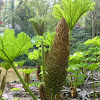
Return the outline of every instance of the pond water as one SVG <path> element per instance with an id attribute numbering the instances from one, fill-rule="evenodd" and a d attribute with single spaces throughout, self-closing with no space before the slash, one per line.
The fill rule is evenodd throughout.
<path id="1" fill-rule="evenodd" d="M 6 81 L 7 82 L 19 81 L 19 79 L 13 69 L 14 68 L 10 68 L 8 71 Z M 0 77 L 0 81 L 6 73 L 6 70 L 2 67 L 0 67 L 0 68 L 2 71 Z M 31 75 L 31 76 L 36 74 L 36 72 L 32 72 Z M 19 72 L 22 77 L 23 77 L 23 72 Z M 29 66 L 28 67 L 28 68 L 32 68 L 31 69 L 35 67 Z M 21 69 L 23 68 L 17 67 L 18 70 Z M 25 68 L 25 66 L 22 67 Z"/>

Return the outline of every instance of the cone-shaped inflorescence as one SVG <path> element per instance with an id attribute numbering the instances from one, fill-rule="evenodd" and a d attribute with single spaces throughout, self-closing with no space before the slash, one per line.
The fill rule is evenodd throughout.
<path id="1" fill-rule="evenodd" d="M 59 94 L 65 83 L 67 72 L 66 74 L 66 69 L 68 65 L 69 49 L 69 29 L 67 24 L 64 18 L 62 18 L 60 22 L 59 22 L 57 26 L 56 31 L 54 42 L 48 54 L 46 61 L 45 67 L 46 71 L 45 78 L 45 85 L 47 90 L 49 90 L 49 92 L 53 93 L 53 95 Z"/>

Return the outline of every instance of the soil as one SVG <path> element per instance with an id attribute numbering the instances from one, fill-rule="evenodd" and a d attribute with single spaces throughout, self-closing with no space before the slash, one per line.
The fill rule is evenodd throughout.
<path id="1" fill-rule="evenodd" d="M 6 87 L 5 85 L 5 90 L 3 94 L 3 98 L 7 98 L 7 100 L 13 100 L 14 97 L 19 98 L 19 100 L 32 100 L 32 99 L 28 92 L 25 92 L 25 91 L 22 84 L 21 83 L 18 78 L 16 74 L 13 70 L 12 68 L 11 68 L 8 73 Z M 78 97 L 76 98 L 71 98 L 70 93 L 70 87 L 66 86 L 64 88 L 61 92 L 62 93 L 64 98 L 63 100 L 94 100 L 93 98 L 93 94 L 92 83 L 92 79 L 91 74 L 88 70 L 87 72 L 87 76 L 88 76 L 86 80 L 85 80 L 86 82 L 77 89 L 78 93 Z M 93 73 L 94 73 L 94 80 L 95 86 L 96 98 L 95 100 L 100 100 L 100 71 L 99 73 L 96 69 Z M 38 97 L 39 97 L 39 91 L 38 87 L 34 86 L 31 86 L 29 87 L 32 92 Z M 12 88 L 16 87 L 14 88 L 20 88 L 20 91 L 10 91 L 11 87 Z M 1 74 L 1 79 L 5 73 L 5 70 L 2 68 L 0 68 L 1 69 L 3 70 Z M 34 79 L 31 80 L 31 82 L 34 81 L 38 81 L 38 80 L 34 78 Z M 31 75 L 35 75 L 36 73 L 34 72 L 32 73 L 31 74 Z M 82 99 L 82 96 L 85 95 L 85 99 Z M 23 76 L 23 74 L 24 73 L 20 72 L 20 75 Z M 19 67 L 18 69 L 20 69 Z"/>

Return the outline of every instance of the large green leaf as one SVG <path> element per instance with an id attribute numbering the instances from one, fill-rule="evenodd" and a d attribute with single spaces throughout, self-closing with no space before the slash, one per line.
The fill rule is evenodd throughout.
<path id="1" fill-rule="evenodd" d="M 90 0 L 63 0 L 60 2 L 62 2 L 61 6 L 60 4 L 56 4 L 54 7 L 53 12 L 54 10 L 53 14 L 56 18 L 61 19 L 63 16 L 65 18 L 67 23 L 68 23 L 69 29 L 72 30 L 75 24 L 81 16 L 85 14 L 87 11 L 92 10 L 95 8 L 92 6 L 96 4 L 92 1 Z"/>
<path id="2" fill-rule="evenodd" d="M 7 29 L 3 32 L 5 32 L 4 36 L 0 36 L 0 58 L 6 61 L 10 62 L 14 61 L 14 59 L 18 57 L 20 55 L 24 53 L 28 54 L 28 49 L 34 46 L 33 45 L 32 43 L 31 45 L 31 38 L 29 38 L 29 36 L 24 33 L 21 33 L 17 35 L 17 39 L 15 36 L 14 30 Z"/>

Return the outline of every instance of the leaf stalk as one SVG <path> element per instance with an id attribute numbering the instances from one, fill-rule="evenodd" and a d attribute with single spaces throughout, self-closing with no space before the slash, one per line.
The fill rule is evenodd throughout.
<path id="1" fill-rule="evenodd" d="M 93 90 L 94 94 L 93 92 L 93 96 L 94 100 L 95 100 L 95 89 L 93 76 L 93 71 L 91 69 L 92 78 Z"/>
<path id="2" fill-rule="evenodd" d="M 28 87 L 24 81 L 21 77 L 19 73 L 13 64 L 14 63 L 11 63 L 12 67 L 20 80 L 22 83 L 24 87 L 25 89 L 26 87 L 26 89 L 30 94 L 34 100 L 38 100 L 37 99 L 30 89 Z"/>
<path id="3" fill-rule="evenodd" d="M 41 44 L 42 50 L 42 62 L 43 74 L 43 81 L 44 81 L 45 69 L 45 61 L 44 48 L 44 44 L 42 40 Z"/>

